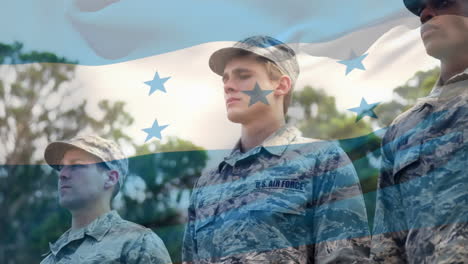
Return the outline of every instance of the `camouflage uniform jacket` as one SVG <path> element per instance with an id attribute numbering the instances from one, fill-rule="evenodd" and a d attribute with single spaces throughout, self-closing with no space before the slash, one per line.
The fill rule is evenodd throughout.
<path id="1" fill-rule="evenodd" d="M 316 142 L 300 137 L 300 132 L 294 128 L 285 126 L 269 137 L 260 145 L 244 153 L 240 151 L 239 143 L 229 156 L 214 169 L 200 177 L 193 191 L 189 208 L 189 221 L 186 228 L 183 247 L 183 258 L 184 262 L 206 263 L 351 263 L 365 260 L 368 256 L 370 243 L 367 218 L 361 190 L 355 170 L 347 155 L 333 142 Z"/>
<path id="2" fill-rule="evenodd" d="M 468 114 L 467 102 L 468 94 L 468 70 L 452 78 L 444 85 L 437 84 L 429 96 L 419 100 L 417 104 L 397 118 L 384 136 L 383 145 L 382 173 L 379 182 L 376 213 L 374 224 L 374 235 L 372 241 L 372 257 L 379 263 L 468 263 L 468 172 L 467 168 Z"/>
<path id="3" fill-rule="evenodd" d="M 122 219 L 116 211 L 111 211 L 95 220 L 84 228 L 78 229 L 73 231 L 69 230 L 62 235 L 55 243 L 50 243 L 50 254 L 40 264 L 79 264 L 125 263 L 129 264 L 136 263 L 156 263 L 164 264 L 171 263 L 169 255 L 161 239 L 149 229 L 143 227 L 139 225 Z"/>

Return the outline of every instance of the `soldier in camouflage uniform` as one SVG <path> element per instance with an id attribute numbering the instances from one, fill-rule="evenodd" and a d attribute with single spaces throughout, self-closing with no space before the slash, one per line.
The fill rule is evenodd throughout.
<path id="1" fill-rule="evenodd" d="M 110 203 L 123 185 L 128 169 L 128 161 L 122 151 L 114 142 L 95 136 L 84 136 L 61 142 L 53 142 L 47 146 L 44 156 L 48 164 L 59 172 L 58 182 L 59 202 L 61 206 L 69 210 L 72 216 L 72 226 L 54 243 L 50 243 L 50 251 L 45 259 L 40 263 L 44 264 L 61 263 L 65 264 L 82 263 L 129 263 L 158 263 L 162 264 L 171 263 L 168 253 L 161 239 L 149 229 L 134 223 L 121 219 L 117 212 L 110 210 Z"/>
<path id="2" fill-rule="evenodd" d="M 198 179 L 191 198 L 183 246 L 183 260 L 187 263 L 352 263 L 365 261 L 369 252 L 368 225 L 364 203 L 357 175 L 347 155 L 333 142 L 316 142 L 302 137 L 296 128 L 286 125 L 284 116 L 287 110 L 292 90 L 299 73 L 299 67 L 293 50 L 277 40 L 267 36 L 255 36 L 237 43 L 232 47 L 216 51 L 210 58 L 209 65 L 214 72 L 222 76 L 228 119 L 241 125 L 242 132 L 241 137 L 231 154 L 215 168 L 205 173 Z"/>
<path id="3" fill-rule="evenodd" d="M 411 12 L 420 17 L 422 23 L 421 36 L 428 54 L 441 61 L 441 76 L 429 96 L 422 98 L 410 109 L 398 117 L 389 128 L 383 140 L 383 164 L 382 173 L 380 177 L 371 253 L 374 260 L 381 263 L 468 263 L 468 174 L 467 165 L 468 113 L 467 109 L 468 85 L 468 0 L 450 0 L 446 1 L 432 0 L 427 1 L 405 0 L 405 4 Z"/>

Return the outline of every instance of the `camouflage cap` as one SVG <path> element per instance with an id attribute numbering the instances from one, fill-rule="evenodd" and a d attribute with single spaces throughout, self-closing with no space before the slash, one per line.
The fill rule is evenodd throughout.
<path id="1" fill-rule="evenodd" d="M 300 72 L 299 67 L 294 50 L 290 47 L 282 42 L 272 37 L 266 36 L 252 36 L 236 43 L 232 47 L 224 48 L 218 50 L 212 54 L 209 60 L 209 65 L 212 71 L 221 76 L 223 75 L 224 69 L 226 64 L 229 60 L 237 55 L 242 51 L 246 51 L 267 59 L 274 63 L 282 72 L 290 77 L 293 84 L 296 82 Z"/>
<path id="2" fill-rule="evenodd" d="M 404 3 L 407 9 L 411 12 L 417 16 L 420 16 L 420 13 L 425 5 L 426 5 L 427 0 L 403 0 Z"/>
<path id="3" fill-rule="evenodd" d="M 128 172 L 128 162 L 127 158 L 121 149 L 115 142 L 93 135 L 88 135 L 84 136 L 79 136 L 67 141 L 58 141 L 50 143 L 46 148 L 44 155 L 46 162 L 57 171 L 65 152 L 73 148 L 78 148 L 99 158 L 109 169 L 119 171 L 119 184 L 121 189 L 122 187 Z"/>

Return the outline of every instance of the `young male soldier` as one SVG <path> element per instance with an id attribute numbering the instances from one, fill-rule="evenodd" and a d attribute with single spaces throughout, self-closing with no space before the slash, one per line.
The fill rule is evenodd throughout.
<path id="1" fill-rule="evenodd" d="M 45 264 L 54 263 L 171 263 L 168 253 L 161 239 L 149 229 L 122 219 L 117 212 L 110 209 L 110 202 L 124 182 L 128 169 L 128 161 L 122 151 L 114 142 L 95 136 L 85 136 L 74 138 L 68 141 L 54 142 L 48 145 L 44 154 L 46 162 L 59 172 L 58 183 L 59 202 L 61 206 L 69 210 L 72 216 L 71 228 L 67 231 L 54 243 L 50 243 L 50 254 L 40 263 Z"/>
<path id="2" fill-rule="evenodd" d="M 372 255 L 375 260 L 382 263 L 468 263 L 468 174 L 467 165 L 468 113 L 467 109 L 468 73 L 468 0 L 404 0 L 405 4 L 411 12 L 420 17 L 421 23 L 421 36 L 428 54 L 440 60 L 441 76 L 429 96 L 419 100 L 416 105 L 397 118 L 384 136 L 383 145 L 383 169 L 379 181 L 379 188 L 372 244 Z"/>
<path id="3" fill-rule="evenodd" d="M 348 263 L 364 260 L 368 253 L 368 229 L 365 208 L 357 176 L 351 163 L 344 152 L 335 144 L 328 142 L 306 143 L 311 141 L 301 137 L 297 128 L 285 125 L 285 116 L 291 97 L 292 90 L 299 74 L 299 68 L 293 49 L 273 38 L 265 36 L 253 36 L 237 43 L 232 47 L 221 49 L 212 54 L 209 61 L 210 68 L 222 78 L 228 120 L 241 124 L 241 137 L 231 154 L 215 168 L 200 177 L 193 191 L 189 208 L 189 220 L 184 237 L 183 258 L 184 262 L 206 263 Z"/>

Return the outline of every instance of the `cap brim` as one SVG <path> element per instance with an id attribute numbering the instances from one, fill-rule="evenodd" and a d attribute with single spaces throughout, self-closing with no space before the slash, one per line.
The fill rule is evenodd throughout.
<path id="1" fill-rule="evenodd" d="M 407 9 L 412 13 L 417 16 L 419 16 L 419 14 L 418 12 L 421 6 L 422 4 L 423 6 L 423 0 L 403 0 L 404 3 Z"/>
<path id="2" fill-rule="evenodd" d="M 78 149 L 82 150 L 99 159 L 103 162 L 106 163 L 100 157 L 76 145 L 66 142 L 61 141 L 57 141 L 49 144 L 46 148 L 44 154 L 45 161 L 46 161 L 48 165 L 52 167 L 53 169 L 58 170 L 58 166 L 60 165 L 63 158 L 66 152 L 71 149 Z"/>
<path id="3" fill-rule="evenodd" d="M 67 151 L 73 148 L 78 148 L 78 147 L 72 144 L 70 144 L 66 142 L 57 141 L 57 142 L 50 143 L 46 148 L 44 154 L 45 161 L 46 161 L 48 165 L 57 170 L 57 166 L 60 165 L 61 160 L 62 160 L 65 153 Z"/>
<path id="4" fill-rule="evenodd" d="M 241 52 L 247 52 L 258 55 L 258 54 L 255 53 L 249 50 L 244 49 L 235 47 L 230 47 L 226 48 L 223 48 L 219 50 L 218 50 L 211 55 L 209 61 L 209 67 L 210 67 L 212 71 L 221 76 L 223 75 L 226 64 L 231 58 L 235 56 Z"/>

